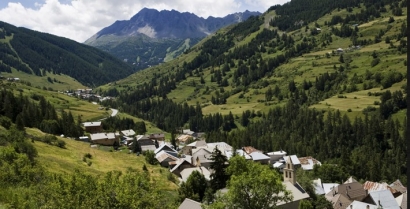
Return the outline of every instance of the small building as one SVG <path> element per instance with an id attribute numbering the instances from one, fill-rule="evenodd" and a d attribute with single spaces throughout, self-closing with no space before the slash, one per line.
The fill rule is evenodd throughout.
<path id="1" fill-rule="evenodd" d="M 254 162 L 258 162 L 262 164 L 269 164 L 270 157 L 259 152 L 253 152 L 249 154 L 252 158 L 252 159 Z"/>
<path id="2" fill-rule="evenodd" d="M 267 153 L 268 156 L 270 156 L 270 164 L 274 164 L 276 162 L 281 161 L 279 160 L 283 159 L 284 155 L 285 157 L 287 153 L 285 151 L 281 150 L 280 151 L 276 151 Z"/>
<path id="3" fill-rule="evenodd" d="M 195 166 L 202 166 L 208 168 L 209 168 L 211 164 L 213 161 L 211 160 L 212 152 L 213 151 L 208 148 L 204 147 L 200 147 L 202 148 L 199 148 L 192 150 L 192 164 Z"/>
<path id="4" fill-rule="evenodd" d="M 111 146 L 115 144 L 115 142 L 118 142 L 118 140 L 114 133 L 98 133 L 96 134 L 92 134 L 90 135 L 92 144 L 93 143 L 96 144 Z"/>
<path id="5" fill-rule="evenodd" d="M 87 122 L 83 123 L 83 124 L 86 132 L 91 133 L 97 133 L 102 132 L 102 127 L 101 122 Z"/>
<path id="6" fill-rule="evenodd" d="M 320 167 L 321 163 L 319 161 L 314 158 L 310 156 L 306 156 L 308 157 L 304 157 L 298 158 L 300 163 L 303 170 L 313 170 L 314 165 L 319 165 Z"/>
<path id="7" fill-rule="evenodd" d="M 179 160 L 176 155 L 178 154 L 173 152 L 168 152 L 163 150 L 159 152 L 155 155 L 155 157 L 161 165 L 161 166 L 165 167 L 169 167 L 169 162 L 170 162 Z"/>
<path id="8" fill-rule="evenodd" d="M 330 192 L 325 195 L 326 199 L 330 201 L 334 200 L 334 197 L 339 194 L 350 200 L 349 204 L 346 205 L 349 205 L 353 200 L 362 201 L 367 195 L 367 191 L 363 189 L 363 185 L 358 182 L 350 182 L 352 183 L 347 183 L 341 184 L 336 187 L 333 188 Z"/>
<path id="9" fill-rule="evenodd" d="M 171 166 L 171 162 L 169 163 L 171 168 L 170 172 L 180 177 L 181 177 L 181 171 L 187 168 L 193 168 L 194 166 L 190 163 L 184 159 L 180 159 L 177 161 L 175 161 L 175 165 Z"/>
<path id="10" fill-rule="evenodd" d="M 181 132 L 184 134 L 192 136 L 195 132 L 190 130 L 191 129 L 185 129 Z"/>
<path id="11" fill-rule="evenodd" d="M 156 146 L 155 145 L 154 141 L 149 138 L 149 137 L 142 135 L 137 135 L 137 141 L 140 147 L 143 146 L 148 145 L 152 145 Z M 155 147 L 154 151 L 156 149 Z"/>
<path id="12" fill-rule="evenodd" d="M 339 48 L 335 51 L 338 53 L 343 53 L 345 51 L 341 48 Z"/>
<path id="13" fill-rule="evenodd" d="M 181 134 L 183 135 L 179 135 L 176 139 L 179 143 L 181 145 L 185 145 L 186 143 L 187 142 L 191 139 L 193 139 L 193 137 L 189 135 L 185 134 Z"/>
<path id="14" fill-rule="evenodd" d="M 157 133 L 153 134 L 149 134 L 149 139 L 154 140 L 161 141 L 165 141 L 165 135 L 162 133 Z"/>
<path id="15" fill-rule="evenodd" d="M 129 130 L 125 130 L 121 131 L 122 135 L 128 137 L 136 136 L 134 135 L 136 134 L 134 130 L 130 129 Z"/>
<path id="16" fill-rule="evenodd" d="M 201 140 L 202 141 L 196 141 L 185 146 L 181 149 L 181 153 L 187 155 L 192 155 L 192 150 L 200 147 L 205 147 L 207 146 L 206 142 Z"/>

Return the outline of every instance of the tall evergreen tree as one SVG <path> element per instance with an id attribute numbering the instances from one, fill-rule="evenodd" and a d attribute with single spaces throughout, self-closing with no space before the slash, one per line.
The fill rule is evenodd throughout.
<path id="1" fill-rule="evenodd" d="M 217 145 L 214 149 L 212 154 L 210 160 L 212 160 L 210 167 L 214 172 L 211 175 L 211 181 L 210 179 L 211 186 L 214 190 L 215 191 L 220 189 L 225 188 L 228 177 L 229 177 L 226 172 L 227 164 L 228 161 L 226 156 L 222 154 L 222 152 L 218 149 Z"/>

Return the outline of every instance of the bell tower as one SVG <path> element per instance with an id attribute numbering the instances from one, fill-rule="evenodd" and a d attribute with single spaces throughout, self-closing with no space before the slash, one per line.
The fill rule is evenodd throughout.
<path id="1" fill-rule="evenodd" d="M 286 158 L 286 161 L 285 168 L 283 168 L 283 173 L 284 181 L 288 181 L 294 185 L 296 184 L 296 182 L 295 169 L 290 156 L 288 156 L 284 158 Z"/>

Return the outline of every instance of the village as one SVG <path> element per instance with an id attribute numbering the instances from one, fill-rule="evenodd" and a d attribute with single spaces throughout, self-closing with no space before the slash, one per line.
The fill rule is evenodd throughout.
<path id="1" fill-rule="evenodd" d="M 205 137 L 204 133 L 197 133 L 187 129 L 183 129 L 176 137 L 177 148 L 166 141 L 164 133 L 152 133 L 144 135 L 137 135 L 133 129 L 125 130 L 114 133 L 105 133 L 103 129 L 100 121 L 97 122 L 89 122 L 83 123 L 86 132 L 91 134 L 88 136 L 80 137 L 80 140 L 91 142 L 91 147 L 106 146 L 122 146 L 128 148 L 131 153 L 133 148 L 137 147 L 137 155 L 149 151 L 154 153 L 156 159 L 161 166 L 167 169 L 179 179 L 179 182 L 185 182 L 193 171 L 198 171 L 203 174 L 206 179 L 210 180 L 211 173 L 214 172 L 209 168 L 213 162 L 211 157 L 216 148 L 229 160 L 234 155 L 239 155 L 248 160 L 267 165 L 279 171 L 283 176 L 283 183 L 288 191 L 292 192 L 293 199 L 289 202 L 282 202 L 277 205 L 281 208 L 298 208 L 299 202 L 310 197 L 303 187 L 298 183 L 296 175 L 296 169 L 302 169 L 305 171 L 312 171 L 314 167 L 323 165 L 320 161 L 311 156 L 299 157 L 295 155 L 290 155 L 285 151 L 281 150 L 269 152 L 264 152 L 253 147 L 249 146 L 234 150 L 232 146 L 224 142 L 219 142 L 207 143 Z M 380 208 L 391 209 L 402 209 L 407 208 L 407 188 L 398 180 L 389 184 L 385 182 L 380 183 L 367 181 L 362 184 L 352 177 L 340 184 L 332 182 L 323 182 L 320 178 L 313 181 L 313 186 L 317 195 L 322 195 L 329 201 L 330 201 L 335 209 L 352 209 L 361 208 L 376 209 Z M 181 209 L 192 209 L 201 208 L 201 203 L 195 201 L 187 198 L 179 207 Z M 227 191 L 227 189 L 222 189 L 222 193 Z"/>

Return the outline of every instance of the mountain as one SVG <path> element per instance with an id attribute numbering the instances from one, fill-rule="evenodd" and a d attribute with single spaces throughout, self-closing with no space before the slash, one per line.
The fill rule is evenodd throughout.
<path id="1" fill-rule="evenodd" d="M 19 27 L 14 26 L 4 22 L 0 22 L 0 72 L 4 72 L 11 73 L 13 70 L 37 76 L 46 77 L 53 75 L 66 75 L 75 79 L 83 85 L 91 87 L 104 84 L 126 77 L 134 72 L 131 65 L 129 65 L 109 54 L 98 49 L 64 38 Z"/>
<path id="2" fill-rule="evenodd" d="M 200 105 L 204 114 L 240 115 L 247 111 L 266 113 L 273 107 L 283 105 L 294 97 L 301 104 L 319 109 L 344 111 L 351 118 L 379 108 L 380 98 L 371 93 L 385 91 L 400 91 L 404 88 L 407 62 L 406 19 L 406 9 L 404 1 L 392 0 L 381 0 L 374 3 L 369 0 L 357 1 L 353 0 L 345 1 L 317 0 L 310 2 L 303 0 L 293 0 L 281 6 L 273 6 L 261 16 L 249 18 L 245 21 L 218 31 L 214 35 L 206 37 L 200 43 L 172 61 L 138 72 L 114 84 L 102 86 L 102 91 L 115 93 L 120 96 L 118 104 L 124 109 L 129 109 L 130 113 L 145 117 L 149 115 L 146 108 L 141 112 L 133 106 L 127 106 L 130 102 L 143 101 L 149 98 L 166 98 L 177 104 Z M 398 112 L 400 121 L 403 115 L 398 104 L 394 111 L 387 110 L 384 117 Z M 183 126 L 188 121 L 184 118 L 179 125 Z M 107 91 L 115 88 L 119 91 Z M 162 123 L 164 130 L 167 125 Z"/>
<path id="3" fill-rule="evenodd" d="M 186 12 L 182 13 L 174 10 L 169 11 L 165 10 L 159 11 L 152 9 L 144 8 L 129 20 L 117 21 L 113 24 L 103 29 L 89 39 L 84 43 L 93 46 L 108 52 L 130 63 L 134 63 L 140 69 L 166 61 L 170 60 L 181 54 L 187 49 L 199 42 L 203 38 L 221 28 L 247 19 L 251 16 L 257 16 L 261 13 L 248 11 L 228 15 L 222 18 L 209 17 L 205 19 L 191 13 Z"/>

